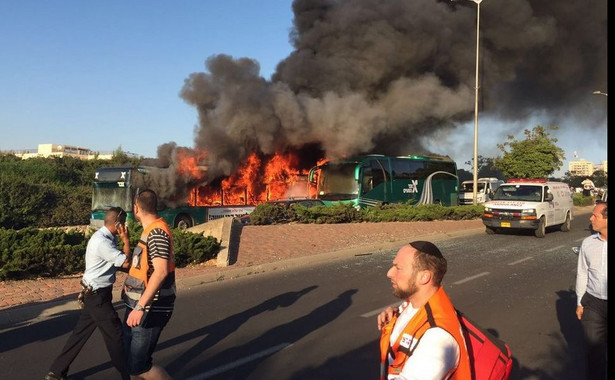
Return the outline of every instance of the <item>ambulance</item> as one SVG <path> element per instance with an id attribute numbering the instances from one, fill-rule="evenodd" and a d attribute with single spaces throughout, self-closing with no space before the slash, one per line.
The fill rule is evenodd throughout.
<path id="1" fill-rule="evenodd" d="M 572 196 L 569 186 L 562 182 L 553 182 L 546 179 L 511 179 L 499 186 L 493 195 L 492 199 L 484 204 L 484 213 L 482 218 L 487 234 L 492 234 L 506 230 L 515 229 L 533 229 L 535 236 L 541 238 L 545 236 L 547 227 L 558 226 L 563 232 L 569 232 L 574 210 Z"/>

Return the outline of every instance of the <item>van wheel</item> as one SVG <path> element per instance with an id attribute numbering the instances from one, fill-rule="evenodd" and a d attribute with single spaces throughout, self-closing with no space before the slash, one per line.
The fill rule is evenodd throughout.
<path id="1" fill-rule="evenodd" d="M 544 216 L 540 218 L 538 227 L 535 231 L 535 236 L 539 238 L 541 238 L 545 237 L 546 231 L 546 225 L 545 218 Z"/>
<path id="2" fill-rule="evenodd" d="M 491 235 L 496 233 L 496 229 L 491 227 L 486 226 L 486 229 L 485 230 L 487 234 Z"/>
<path id="3" fill-rule="evenodd" d="M 191 227 L 192 227 L 192 220 L 186 215 L 179 215 L 176 219 L 174 225 L 174 227 L 179 229 L 183 231 Z"/>
<path id="4" fill-rule="evenodd" d="M 564 232 L 569 232 L 571 228 L 571 220 L 570 213 L 569 211 L 566 215 L 566 217 L 565 222 L 561 225 L 560 229 Z"/>

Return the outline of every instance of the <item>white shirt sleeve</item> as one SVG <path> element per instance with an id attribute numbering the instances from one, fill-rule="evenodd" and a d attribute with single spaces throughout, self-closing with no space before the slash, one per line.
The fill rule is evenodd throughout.
<path id="1" fill-rule="evenodd" d="M 396 376 L 389 376 L 388 380 L 440 380 L 448 378 L 459 362 L 460 352 L 459 346 L 453 336 L 445 330 L 439 327 L 435 327 L 427 330 L 422 337 L 418 345 L 413 353 L 406 362 L 400 374 Z"/>

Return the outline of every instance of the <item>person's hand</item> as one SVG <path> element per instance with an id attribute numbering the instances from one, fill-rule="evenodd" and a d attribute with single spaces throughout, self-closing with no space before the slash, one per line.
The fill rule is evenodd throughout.
<path id="1" fill-rule="evenodd" d="M 127 326 L 132 327 L 139 326 L 144 315 L 144 311 L 142 310 L 135 310 L 133 309 L 130 313 L 126 321 Z"/>
<path id="2" fill-rule="evenodd" d="M 128 230 L 126 226 L 126 225 L 118 223 L 117 226 L 118 235 L 119 235 L 123 242 L 129 241 L 129 237 Z"/>
<path id="3" fill-rule="evenodd" d="M 377 326 L 379 331 L 381 331 L 383 327 L 387 324 L 392 320 L 394 316 L 398 314 L 398 309 L 396 308 L 388 307 L 382 311 L 378 316 L 377 321 Z"/>
<path id="4" fill-rule="evenodd" d="M 584 309 L 583 306 L 577 306 L 576 309 L 576 315 L 579 321 L 580 320 L 582 319 Z"/>

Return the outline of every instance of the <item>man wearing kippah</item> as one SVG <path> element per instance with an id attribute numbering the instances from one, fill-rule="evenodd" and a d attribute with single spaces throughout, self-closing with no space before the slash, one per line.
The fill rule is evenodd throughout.
<path id="1" fill-rule="evenodd" d="M 405 301 L 397 308 L 387 308 L 378 315 L 378 328 L 381 332 L 380 346 L 381 354 L 380 380 L 404 379 L 471 379 L 469 359 L 457 314 L 451 301 L 440 284 L 447 269 L 447 262 L 440 251 L 433 243 L 425 241 L 415 241 L 400 248 L 386 276 L 391 280 L 394 296 Z"/>

